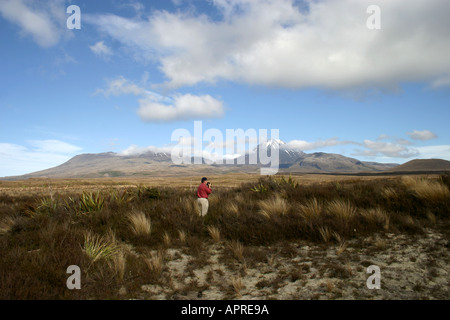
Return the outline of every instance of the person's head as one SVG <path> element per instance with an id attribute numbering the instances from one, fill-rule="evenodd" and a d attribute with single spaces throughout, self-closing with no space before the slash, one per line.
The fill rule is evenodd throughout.
<path id="1" fill-rule="evenodd" d="M 207 179 L 208 178 L 204 177 L 201 179 L 201 183 L 205 184 L 206 182 L 207 184 Z"/>

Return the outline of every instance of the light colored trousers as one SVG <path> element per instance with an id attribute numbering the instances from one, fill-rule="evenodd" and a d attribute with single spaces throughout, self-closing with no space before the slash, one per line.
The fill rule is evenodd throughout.
<path id="1" fill-rule="evenodd" d="M 208 199 L 206 198 L 198 198 L 197 200 L 199 208 L 199 212 L 201 216 L 205 216 L 207 213 L 209 205 Z"/>

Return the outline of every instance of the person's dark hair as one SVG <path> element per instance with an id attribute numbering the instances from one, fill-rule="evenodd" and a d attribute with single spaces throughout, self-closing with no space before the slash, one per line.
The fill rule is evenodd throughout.
<path id="1" fill-rule="evenodd" d="M 205 183 L 203 182 L 207 180 L 207 178 L 205 177 L 203 177 L 201 180 L 202 183 Z"/>

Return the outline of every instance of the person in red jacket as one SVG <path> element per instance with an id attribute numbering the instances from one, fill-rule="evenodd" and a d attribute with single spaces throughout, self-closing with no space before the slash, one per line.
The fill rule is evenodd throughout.
<path id="1" fill-rule="evenodd" d="M 199 186 L 197 190 L 198 202 L 200 213 L 201 216 L 205 216 L 207 214 L 209 206 L 208 197 L 208 196 L 212 191 L 210 182 L 208 182 L 206 177 L 201 178 L 201 183 Z"/>

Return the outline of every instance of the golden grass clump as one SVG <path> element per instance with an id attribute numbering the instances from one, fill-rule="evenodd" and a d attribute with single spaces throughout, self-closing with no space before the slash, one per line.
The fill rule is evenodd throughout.
<path id="1" fill-rule="evenodd" d="M 413 191 L 416 196 L 425 200 L 432 201 L 430 202 L 445 200 L 449 199 L 450 195 L 449 189 L 443 184 L 438 181 L 428 180 L 418 180 L 413 187 Z"/>
<path id="2" fill-rule="evenodd" d="M 385 230 L 389 229 L 390 218 L 388 214 L 382 209 L 379 207 L 375 207 L 377 208 L 372 208 L 366 209 L 361 211 L 361 214 L 366 221 L 370 224 L 383 225 L 383 226 Z"/>
<path id="3" fill-rule="evenodd" d="M 181 244 L 185 244 L 186 242 L 186 232 L 182 230 L 178 230 L 179 239 Z"/>
<path id="4" fill-rule="evenodd" d="M 289 210 L 290 206 L 289 203 L 278 195 L 275 195 L 277 196 L 264 200 L 260 200 L 259 203 L 260 210 L 259 213 L 265 217 L 270 219 L 272 216 L 277 215 L 282 216 L 286 214 Z"/>
<path id="5" fill-rule="evenodd" d="M 131 230 L 135 235 L 140 236 L 149 236 L 151 233 L 151 222 L 150 218 L 147 218 L 145 214 L 142 212 L 134 212 L 130 214 L 129 214 L 127 218 L 129 223 L 129 226 Z"/>
<path id="6" fill-rule="evenodd" d="M 166 247 L 169 247 L 171 243 L 171 239 L 170 235 L 166 230 L 163 235 L 163 242 Z"/>
<path id="7" fill-rule="evenodd" d="M 343 221 L 348 221 L 354 217 L 356 213 L 356 208 L 349 202 L 351 201 L 345 201 L 342 199 L 336 199 L 338 200 L 334 200 L 328 204 L 327 208 L 329 213 Z"/>
<path id="8" fill-rule="evenodd" d="M 235 195 L 234 198 L 238 204 L 241 203 L 245 203 L 246 201 L 246 199 L 242 196 L 243 195 L 239 193 Z"/>
<path id="9" fill-rule="evenodd" d="M 117 254 L 113 255 L 112 260 L 107 262 L 110 266 L 115 272 L 120 281 L 123 281 L 125 273 L 126 264 L 126 260 L 124 251 L 120 249 L 121 250 L 118 250 Z"/>
<path id="10" fill-rule="evenodd" d="M 182 206 L 183 209 L 184 207 L 184 211 L 189 214 L 197 213 L 198 209 L 198 207 L 197 203 L 188 198 L 182 198 L 181 200 Z"/>
<path id="11" fill-rule="evenodd" d="M 236 260 L 241 261 L 243 260 L 244 246 L 237 240 L 232 240 L 228 245 L 228 247 L 230 250 L 233 256 Z"/>
<path id="12" fill-rule="evenodd" d="M 318 230 L 321 237 L 323 241 L 324 242 L 326 243 L 330 241 L 332 235 L 328 227 L 319 227 Z"/>
<path id="13" fill-rule="evenodd" d="M 319 202 L 315 197 L 311 199 L 310 199 L 305 202 L 305 204 L 300 204 L 299 208 L 300 210 L 300 214 L 305 220 L 310 221 L 315 218 L 316 218 L 321 214 L 323 206 L 321 202 Z"/>
<path id="14" fill-rule="evenodd" d="M 220 234 L 220 230 L 216 227 L 211 225 L 207 227 L 208 232 L 211 237 L 214 241 L 215 242 L 220 242 L 221 238 Z"/>
<path id="15" fill-rule="evenodd" d="M 155 253 L 151 253 L 150 257 L 144 259 L 145 262 L 150 270 L 151 271 L 159 275 L 163 271 L 164 267 L 164 252 L 160 250 L 159 250 Z"/>
<path id="16" fill-rule="evenodd" d="M 389 199 L 397 199 L 398 197 L 397 191 L 390 187 L 387 187 L 383 189 L 381 193 L 384 198 Z"/>
<path id="17" fill-rule="evenodd" d="M 230 202 L 232 203 L 227 204 L 227 212 L 228 212 L 233 215 L 238 216 L 239 214 L 239 210 L 238 205 L 234 202 Z"/>
<path id="18" fill-rule="evenodd" d="M 347 247 L 347 243 L 344 241 L 339 243 L 337 249 L 336 248 L 336 253 L 338 256 L 342 254 L 346 249 Z"/>
<path id="19" fill-rule="evenodd" d="M 4 235 L 8 233 L 12 228 L 14 226 L 15 222 L 14 218 L 10 216 L 5 216 L 7 217 L 3 217 L 0 221 L 0 235 Z"/>
<path id="20" fill-rule="evenodd" d="M 210 194 L 208 198 L 210 208 L 217 206 L 220 206 L 223 202 L 221 198 L 220 194 Z"/>
<path id="21" fill-rule="evenodd" d="M 244 285 L 240 276 L 238 276 L 232 278 L 231 283 L 233 290 L 238 298 L 241 298 L 242 296 L 241 292 L 244 287 Z"/>
<path id="22" fill-rule="evenodd" d="M 414 178 L 410 176 L 402 176 L 401 178 L 401 182 L 406 188 L 411 189 L 417 184 L 417 179 Z"/>

